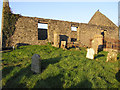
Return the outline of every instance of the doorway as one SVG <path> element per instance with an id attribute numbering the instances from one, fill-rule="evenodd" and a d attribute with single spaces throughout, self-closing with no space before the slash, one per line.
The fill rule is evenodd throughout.
<path id="1" fill-rule="evenodd" d="M 68 41 L 68 36 L 64 35 L 59 35 L 60 37 L 59 49 L 61 46 L 61 41 L 66 41 L 66 46 Z"/>

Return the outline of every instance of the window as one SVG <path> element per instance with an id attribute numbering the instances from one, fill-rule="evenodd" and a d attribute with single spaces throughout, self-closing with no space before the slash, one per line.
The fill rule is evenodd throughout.
<path id="1" fill-rule="evenodd" d="M 38 23 L 38 40 L 46 40 L 48 35 L 47 34 L 48 24 Z"/>
<path id="2" fill-rule="evenodd" d="M 77 40 L 77 38 L 71 38 L 71 42 L 76 42 Z"/>
<path id="3" fill-rule="evenodd" d="M 77 31 L 77 27 L 73 27 L 72 25 L 71 30 L 72 31 Z"/>
<path id="4" fill-rule="evenodd" d="M 40 23 L 38 23 L 38 28 L 44 29 L 48 29 L 48 24 Z"/>

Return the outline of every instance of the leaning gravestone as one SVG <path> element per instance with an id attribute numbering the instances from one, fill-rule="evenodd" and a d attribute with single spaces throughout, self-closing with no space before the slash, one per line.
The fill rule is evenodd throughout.
<path id="1" fill-rule="evenodd" d="M 95 52 L 93 48 L 89 48 L 91 49 L 87 49 L 87 53 L 86 58 L 90 59 L 94 59 L 94 56 Z"/>
<path id="2" fill-rule="evenodd" d="M 32 57 L 31 70 L 36 73 L 41 73 L 41 63 L 40 56 L 38 54 L 34 54 Z"/>
<path id="3" fill-rule="evenodd" d="M 111 61 L 117 61 L 117 52 L 115 51 L 109 51 L 109 53 L 108 53 L 106 62 Z"/>

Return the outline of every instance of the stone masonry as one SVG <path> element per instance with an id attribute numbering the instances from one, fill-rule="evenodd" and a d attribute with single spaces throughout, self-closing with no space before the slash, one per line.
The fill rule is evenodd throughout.
<path id="1" fill-rule="evenodd" d="M 98 53 L 98 49 L 100 45 L 103 45 L 103 36 L 101 35 L 94 35 L 94 38 L 91 43 L 91 47 L 94 49 L 96 55 Z"/>
<path id="2" fill-rule="evenodd" d="M 17 44 L 18 43 L 28 44 L 33 45 L 44 45 L 50 42 L 54 44 L 54 46 L 58 47 L 58 44 L 60 44 L 62 40 L 68 42 L 66 43 L 70 43 L 72 38 L 74 38 L 78 41 L 75 41 L 79 43 L 79 42 L 88 47 L 90 47 L 90 40 L 94 38 L 94 35 L 101 35 L 101 31 L 103 31 L 105 30 L 106 32 L 104 36 L 104 38 L 107 38 L 118 39 L 118 27 L 110 20 L 104 15 L 101 12 L 97 11 L 93 16 L 87 25 L 87 23 L 81 23 L 65 21 L 56 20 L 48 19 L 33 17 L 29 17 L 21 16 L 16 23 L 15 27 L 16 27 L 14 34 L 10 38 L 11 42 L 10 45 L 12 46 Z M 38 37 L 40 38 L 40 36 L 38 30 L 41 30 L 39 29 L 38 28 L 38 23 L 41 23 L 48 24 L 48 28 L 46 32 L 47 32 L 47 38 L 44 40 L 39 40 Z M 73 31 L 72 32 L 71 27 L 77 27 L 77 31 Z M 61 37 L 62 35 L 62 39 Z"/>
<path id="3" fill-rule="evenodd" d="M 103 37 L 119 38 L 118 37 L 118 35 L 117 30 L 111 27 L 105 26 L 101 26 L 93 25 L 82 23 L 77 23 L 65 21 L 54 20 L 48 19 L 38 18 L 28 17 L 24 17 L 24 16 L 20 18 L 19 19 L 16 24 L 16 29 L 13 36 L 11 38 L 11 46 L 16 44 L 19 43 L 25 43 L 33 45 L 44 45 L 48 42 L 53 42 L 54 44 L 54 30 L 58 35 L 58 40 L 57 38 L 58 44 L 60 40 L 59 35 L 64 35 L 68 36 L 68 42 L 71 42 L 71 38 L 77 38 L 77 41 L 80 42 L 85 45 L 89 47 L 90 47 L 90 39 L 93 39 L 94 34 L 101 35 L 101 30 L 106 29 L 104 30 L 108 30 L 106 32 L 106 36 Z M 48 38 L 45 40 L 38 40 L 38 22 L 43 23 L 47 23 L 48 25 Z M 78 27 L 77 31 L 73 33 L 73 31 L 71 31 L 71 27 L 72 25 Z"/>

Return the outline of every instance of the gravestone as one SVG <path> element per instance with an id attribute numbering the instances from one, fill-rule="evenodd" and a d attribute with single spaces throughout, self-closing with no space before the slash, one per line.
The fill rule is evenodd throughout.
<path id="1" fill-rule="evenodd" d="M 61 41 L 61 48 L 65 49 L 66 45 L 66 41 Z"/>
<path id="2" fill-rule="evenodd" d="M 16 47 L 12 46 L 12 49 L 15 50 L 15 48 Z"/>
<path id="3" fill-rule="evenodd" d="M 54 33 L 54 45 L 55 47 L 59 47 L 59 45 L 58 40 L 59 42 L 58 38 L 58 35 L 55 31 Z"/>
<path id="4" fill-rule="evenodd" d="M 95 52 L 93 48 L 89 48 L 88 50 L 87 48 L 87 53 L 86 58 L 90 59 L 94 59 L 94 56 Z"/>
<path id="5" fill-rule="evenodd" d="M 76 47 L 76 50 L 80 50 L 80 48 L 78 47 Z"/>
<path id="6" fill-rule="evenodd" d="M 57 47 L 57 33 L 54 33 L 54 46 Z"/>
<path id="7" fill-rule="evenodd" d="M 95 54 L 97 54 L 98 50 L 98 43 L 97 45 L 98 41 L 95 39 L 93 40 L 92 41 L 92 47 L 94 50 Z"/>
<path id="8" fill-rule="evenodd" d="M 38 54 L 34 54 L 32 57 L 31 68 L 32 71 L 36 73 L 41 73 L 41 63 L 40 56 Z"/>
<path id="9" fill-rule="evenodd" d="M 93 48 L 95 52 L 96 55 L 98 52 L 98 48 L 101 48 L 98 46 L 102 46 L 103 44 L 103 36 L 101 35 L 95 35 L 91 43 L 92 44 L 91 48 Z"/>
<path id="10" fill-rule="evenodd" d="M 108 53 L 106 62 L 111 61 L 117 61 L 117 52 L 115 51 L 109 51 Z"/>

